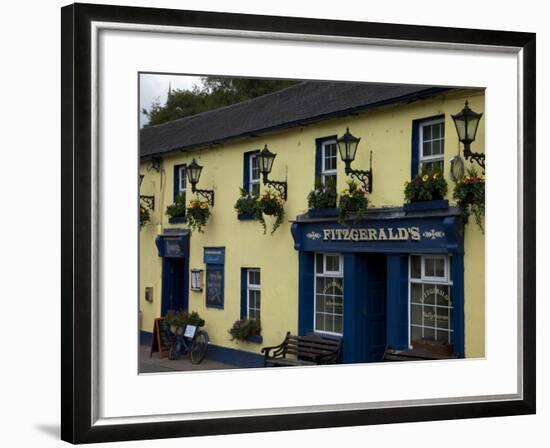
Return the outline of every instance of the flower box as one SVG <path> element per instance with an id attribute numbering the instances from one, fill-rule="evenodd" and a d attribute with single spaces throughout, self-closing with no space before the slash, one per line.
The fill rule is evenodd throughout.
<path id="1" fill-rule="evenodd" d="M 242 212 L 243 213 L 237 213 L 239 214 L 237 216 L 238 220 L 257 220 L 258 218 L 254 213 L 250 213 Z"/>
<path id="2" fill-rule="evenodd" d="M 319 208 L 317 209 L 309 209 L 305 215 L 309 218 L 320 218 L 337 217 L 338 215 L 338 209 L 336 208 Z"/>
<path id="3" fill-rule="evenodd" d="M 184 216 L 179 216 L 177 217 L 169 217 L 169 223 L 173 224 L 180 223 L 185 223 L 186 221 L 186 217 Z"/>
<path id="4" fill-rule="evenodd" d="M 263 337 L 260 335 L 252 335 L 254 336 L 249 336 L 247 337 L 247 341 L 253 343 L 259 343 L 259 344 L 263 343 Z"/>
<path id="5" fill-rule="evenodd" d="M 444 210 L 449 208 L 449 204 L 448 200 L 443 199 L 441 200 L 423 201 L 415 202 L 404 204 L 403 208 L 405 212 L 423 211 L 434 210 Z"/>

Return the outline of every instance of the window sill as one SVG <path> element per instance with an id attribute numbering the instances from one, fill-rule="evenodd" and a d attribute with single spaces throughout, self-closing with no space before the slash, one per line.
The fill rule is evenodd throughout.
<path id="1" fill-rule="evenodd" d="M 180 223 L 185 223 L 186 221 L 186 220 L 185 216 L 181 216 L 179 217 L 169 217 L 169 223 L 173 224 Z"/>
<path id="2" fill-rule="evenodd" d="M 309 218 L 317 218 L 334 217 L 338 216 L 339 212 L 337 208 L 320 208 L 318 209 L 309 209 L 305 215 Z"/>
<path id="3" fill-rule="evenodd" d="M 248 336 L 247 338 L 247 342 L 255 343 L 259 343 L 259 344 L 263 343 L 263 337 L 260 335 L 257 335 L 253 336 Z"/>
<path id="4" fill-rule="evenodd" d="M 257 220 L 257 219 L 253 213 L 238 213 L 237 218 L 242 221 L 251 220 Z"/>
<path id="5" fill-rule="evenodd" d="M 403 209 L 406 212 L 420 211 L 433 210 L 441 210 L 449 208 L 449 204 L 448 200 L 442 199 L 444 200 L 423 201 L 415 202 L 404 204 Z"/>

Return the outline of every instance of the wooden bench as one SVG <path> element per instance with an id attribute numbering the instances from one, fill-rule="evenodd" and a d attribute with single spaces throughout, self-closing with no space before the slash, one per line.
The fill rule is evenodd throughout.
<path id="1" fill-rule="evenodd" d="M 286 336 L 283 342 L 276 346 L 262 348 L 261 352 L 264 354 L 264 366 L 268 367 L 281 366 L 299 366 L 310 365 L 333 364 L 339 363 L 340 359 L 341 343 L 341 339 L 332 339 L 324 338 L 318 335 L 297 336 L 287 332 Z"/>
<path id="2" fill-rule="evenodd" d="M 387 347 L 384 353 L 383 361 L 407 361 L 430 360 L 456 359 L 457 355 L 452 354 L 446 355 L 440 354 L 436 354 L 423 350 L 414 349 L 412 350 L 394 350 Z"/>

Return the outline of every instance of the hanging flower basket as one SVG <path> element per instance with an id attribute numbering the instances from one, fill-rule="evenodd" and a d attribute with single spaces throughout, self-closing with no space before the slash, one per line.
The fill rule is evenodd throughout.
<path id="1" fill-rule="evenodd" d="M 467 223 L 471 214 L 474 215 L 476 223 L 482 232 L 484 232 L 483 219 L 485 212 L 485 180 L 484 176 L 479 176 L 474 168 L 470 168 L 465 176 L 457 182 L 454 190 L 453 197 L 457 202 L 465 223 Z"/>
<path id="2" fill-rule="evenodd" d="M 362 219 L 365 215 L 367 211 L 369 202 L 366 191 L 362 188 L 354 181 L 348 181 L 348 188 L 342 190 L 339 198 L 338 207 L 339 211 L 338 220 L 340 223 L 344 224 Z"/>
<path id="3" fill-rule="evenodd" d="M 140 229 L 144 227 L 150 220 L 150 212 L 148 208 L 142 205 L 140 205 Z"/>
<path id="4" fill-rule="evenodd" d="M 187 223 L 190 229 L 196 230 L 200 233 L 204 233 L 203 228 L 207 223 L 211 215 L 211 211 L 208 202 L 196 199 L 190 201 L 190 203 L 186 213 Z"/>
<path id="5" fill-rule="evenodd" d="M 335 208 L 337 203 L 336 186 L 333 178 L 328 178 L 326 183 L 324 185 L 320 178 L 316 178 L 315 187 L 308 195 L 307 200 L 310 211 L 314 210 L 333 209 Z"/>
<path id="6" fill-rule="evenodd" d="M 284 219 L 284 201 L 279 193 L 270 190 L 265 192 L 257 198 L 258 218 L 264 229 L 264 234 L 267 232 L 267 226 L 265 220 L 264 215 L 274 216 L 275 218 L 271 233 L 272 235 L 282 223 Z"/>
<path id="7" fill-rule="evenodd" d="M 231 336 L 231 340 L 244 341 L 251 341 L 258 340 L 261 334 L 261 324 L 259 320 L 251 319 L 242 319 L 234 322 L 233 326 L 232 326 L 228 331 Z"/>
<path id="8" fill-rule="evenodd" d="M 185 222 L 185 212 L 186 214 L 185 200 L 184 195 L 178 194 L 175 199 L 174 203 L 168 205 L 166 209 L 166 213 L 169 217 L 169 222 L 174 223 L 181 222 Z"/>

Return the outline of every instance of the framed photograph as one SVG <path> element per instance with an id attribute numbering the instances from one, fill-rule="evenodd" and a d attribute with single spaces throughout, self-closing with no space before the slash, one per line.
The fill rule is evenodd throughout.
<path id="1" fill-rule="evenodd" d="M 535 34 L 527 33 L 96 5 L 73 4 L 62 9 L 62 440 L 82 443 L 531 414 L 535 412 L 535 300 Z"/>

